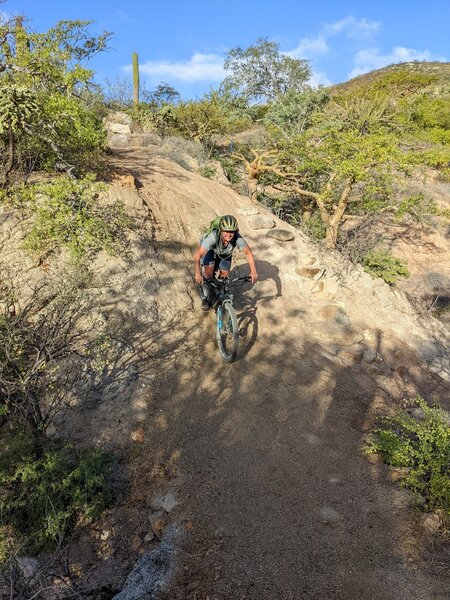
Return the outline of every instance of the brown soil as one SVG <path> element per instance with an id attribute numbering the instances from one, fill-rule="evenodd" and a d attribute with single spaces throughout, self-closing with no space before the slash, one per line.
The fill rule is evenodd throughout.
<path id="1" fill-rule="evenodd" d="M 241 335 L 239 359 L 231 365 L 221 361 L 214 341 L 214 313 L 202 313 L 192 278 L 192 253 L 204 226 L 213 216 L 252 207 L 249 200 L 226 188 L 141 151 L 122 151 L 114 156 L 117 172 L 134 176 L 138 190 L 117 185 L 114 191 L 128 202 L 147 237 L 137 231 L 131 260 L 101 266 L 110 284 L 99 298 L 110 320 L 120 324 L 121 334 L 129 345 L 98 402 L 76 414 L 77 438 L 100 441 L 123 457 L 124 468 L 117 485 L 122 490 L 117 507 L 104 520 L 103 527 L 112 532 L 110 542 L 103 542 L 103 563 L 97 564 L 96 577 L 118 591 L 138 555 L 159 543 L 149 532 L 162 535 L 168 521 L 186 531 L 177 553 L 179 569 L 166 598 L 225 600 L 335 600 L 434 600 L 447 598 L 448 584 L 444 551 L 439 537 L 428 538 L 420 526 L 420 514 L 412 506 L 412 496 L 395 481 L 395 472 L 373 457 L 370 461 L 360 452 L 365 436 L 377 415 L 390 412 L 416 392 L 445 400 L 449 388 L 443 380 L 428 371 L 414 341 L 416 323 L 409 332 L 396 331 L 405 314 L 380 322 L 376 312 L 368 316 L 368 298 L 346 295 L 346 309 L 353 322 L 385 333 L 379 335 L 377 349 L 385 358 L 376 371 L 364 362 L 332 361 L 314 335 L 309 318 L 318 299 L 300 294 L 288 276 L 313 247 L 302 237 L 284 244 L 246 227 L 242 216 L 242 232 L 254 249 L 261 282 L 238 292 L 236 302 Z M 155 499 L 171 490 L 179 504 L 159 519 Z M 238 257 L 239 273 L 247 273 L 246 263 Z"/>
<path id="2" fill-rule="evenodd" d="M 155 473 L 159 473 L 158 489 L 173 489 L 180 504 L 170 515 L 172 522 L 187 524 L 188 535 L 180 560 L 185 569 L 168 597 L 226 599 L 431 599 L 445 593 L 442 558 L 433 563 L 429 542 L 418 527 L 418 514 L 411 506 L 411 496 L 390 479 L 390 469 L 377 461 L 370 462 L 360 454 L 363 437 L 377 413 L 401 402 L 405 388 L 445 395 L 445 387 L 422 369 L 399 389 L 397 372 L 384 363 L 380 377 L 372 378 L 362 366 L 335 365 L 318 350 L 316 341 L 305 334 L 301 298 L 283 294 L 281 271 L 296 257 L 290 247 L 280 243 L 269 246 L 259 232 L 244 231 L 257 257 L 261 280 L 252 293 L 240 293 L 237 304 L 242 337 L 239 361 L 229 365 L 221 361 L 214 342 L 214 314 L 201 314 L 191 281 L 191 255 L 201 225 L 209 220 L 211 212 L 228 213 L 250 205 L 247 199 L 167 163 L 125 153 L 117 161 L 138 180 L 139 191 L 150 212 L 158 263 L 162 312 L 158 328 L 163 337 L 154 354 L 158 373 L 143 400 L 141 425 L 145 436 L 133 464 L 133 497 L 150 498 L 155 494 Z M 149 520 L 145 501 L 138 509 L 144 522 Z M 163 336 L 173 343 L 169 353 Z M 408 363 L 410 373 L 418 365 Z"/>

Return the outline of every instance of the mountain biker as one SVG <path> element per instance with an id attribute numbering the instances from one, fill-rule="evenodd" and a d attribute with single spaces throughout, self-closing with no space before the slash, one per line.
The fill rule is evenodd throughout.
<path id="1" fill-rule="evenodd" d="M 209 291 L 208 281 L 214 276 L 214 272 L 218 269 L 220 278 L 228 277 L 231 266 L 232 253 L 235 247 L 243 251 L 246 255 L 250 268 L 250 275 L 252 283 L 255 283 L 258 277 L 253 253 L 244 238 L 240 235 L 237 221 L 235 217 L 231 215 L 226 215 L 220 218 L 218 230 L 213 230 L 202 239 L 199 246 L 194 255 L 195 282 L 202 286 L 202 310 L 207 311 L 211 307 L 208 301 Z"/>

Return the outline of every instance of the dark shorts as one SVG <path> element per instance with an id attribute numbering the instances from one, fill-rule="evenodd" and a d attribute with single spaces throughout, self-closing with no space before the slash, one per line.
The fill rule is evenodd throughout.
<path id="1" fill-rule="evenodd" d="M 217 268 L 223 271 L 229 271 L 231 267 L 231 256 L 226 258 L 222 259 L 216 255 L 212 249 L 204 255 L 201 261 L 201 266 L 214 265 L 217 270 Z"/>

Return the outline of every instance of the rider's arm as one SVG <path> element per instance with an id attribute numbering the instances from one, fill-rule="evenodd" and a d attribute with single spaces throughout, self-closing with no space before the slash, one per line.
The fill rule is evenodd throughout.
<path id="1" fill-rule="evenodd" d="M 194 254 L 194 278 L 196 283 L 201 284 L 203 281 L 201 270 L 201 264 L 200 262 L 202 257 L 206 254 L 207 250 L 204 246 L 200 245 Z"/>
<path id="2" fill-rule="evenodd" d="M 250 274 L 253 284 L 258 278 L 258 274 L 256 268 L 254 257 L 254 256 L 249 246 L 247 245 L 242 251 L 246 254 L 247 258 L 250 268 Z"/>

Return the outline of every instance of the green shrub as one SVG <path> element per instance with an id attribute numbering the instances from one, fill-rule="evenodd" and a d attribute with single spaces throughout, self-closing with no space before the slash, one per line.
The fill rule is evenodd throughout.
<path id="1" fill-rule="evenodd" d="M 202 176 L 207 178 L 209 179 L 213 179 L 216 174 L 216 170 L 214 167 L 206 165 L 199 170 L 199 172 Z"/>
<path id="2" fill-rule="evenodd" d="M 236 163 L 233 159 L 226 157 L 220 157 L 219 155 L 218 159 L 222 166 L 225 174 L 227 178 L 231 184 L 236 184 L 240 182 L 241 178 L 238 167 Z"/>
<path id="3" fill-rule="evenodd" d="M 325 239 L 326 233 L 326 226 L 320 216 L 319 212 L 313 212 L 309 219 L 302 221 L 302 226 L 304 230 L 312 239 L 317 240 L 321 240 Z"/>
<path id="4" fill-rule="evenodd" d="M 450 428 L 443 411 L 436 407 L 429 407 L 422 398 L 418 397 L 414 401 L 423 411 L 423 420 L 417 420 L 404 412 L 399 412 L 396 416 L 384 419 L 383 426 L 374 431 L 375 441 L 368 447 L 368 452 L 380 452 L 387 464 L 397 467 L 406 467 L 407 471 L 403 481 L 404 486 L 414 491 L 421 499 L 425 510 L 443 509 L 446 515 L 450 517 Z"/>
<path id="5" fill-rule="evenodd" d="M 372 250 L 365 255 L 363 259 L 363 264 L 364 270 L 372 276 L 381 278 L 387 283 L 391 285 L 395 283 L 399 277 L 409 278 L 410 274 L 408 270 L 406 261 L 397 258 L 385 250 Z"/>
<path id="6" fill-rule="evenodd" d="M 113 466 L 112 456 L 97 449 L 80 450 L 69 444 L 60 442 L 47 442 L 41 457 L 36 458 L 33 452 L 31 437 L 24 430 L 20 430 L 8 424 L 9 431 L 5 432 L 7 426 L 3 426 L 0 459 L 0 531 L 0 545 L 5 553 L 7 530 L 13 531 L 16 537 L 23 537 L 27 539 L 27 548 L 32 551 L 44 548 L 61 539 L 77 520 L 91 521 L 98 517 L 104 509 L 111 505 L 113 497 L 109 482 Z"/>
<path id="7" fill-rule="evenodd" d="M 421 222 L 431 215 L 438 215 L 438 208 L 436 202 L 429 198 L 427 198 L 421 193 L 405 198 L 401 201 L 396 211 L 395 220 L 399 221 L 407 214 L 411 215 L 416 221 Z"/>
<path id="8" fill-rule="evenodd" d="M 10 205 L 20 209 L 24 215 L 31 218 L 32 224 L 24 239 L 23 246 L 34 253 L 51 253 L 63 247 L 67 247 L 76 259 L 103 250 L 115 256 L 126 249 L 126 230 L 131 224 L 130 219 L 126 216 L 122 202 L 101 203 L 98 198 L 100 192 L 104 190 L 104 185 L 95 182 L 92 175 L 76 181 L 64 177 L 52 182 L 30 186 L 22 186 L 3 193 L 3 200 Z"/>

